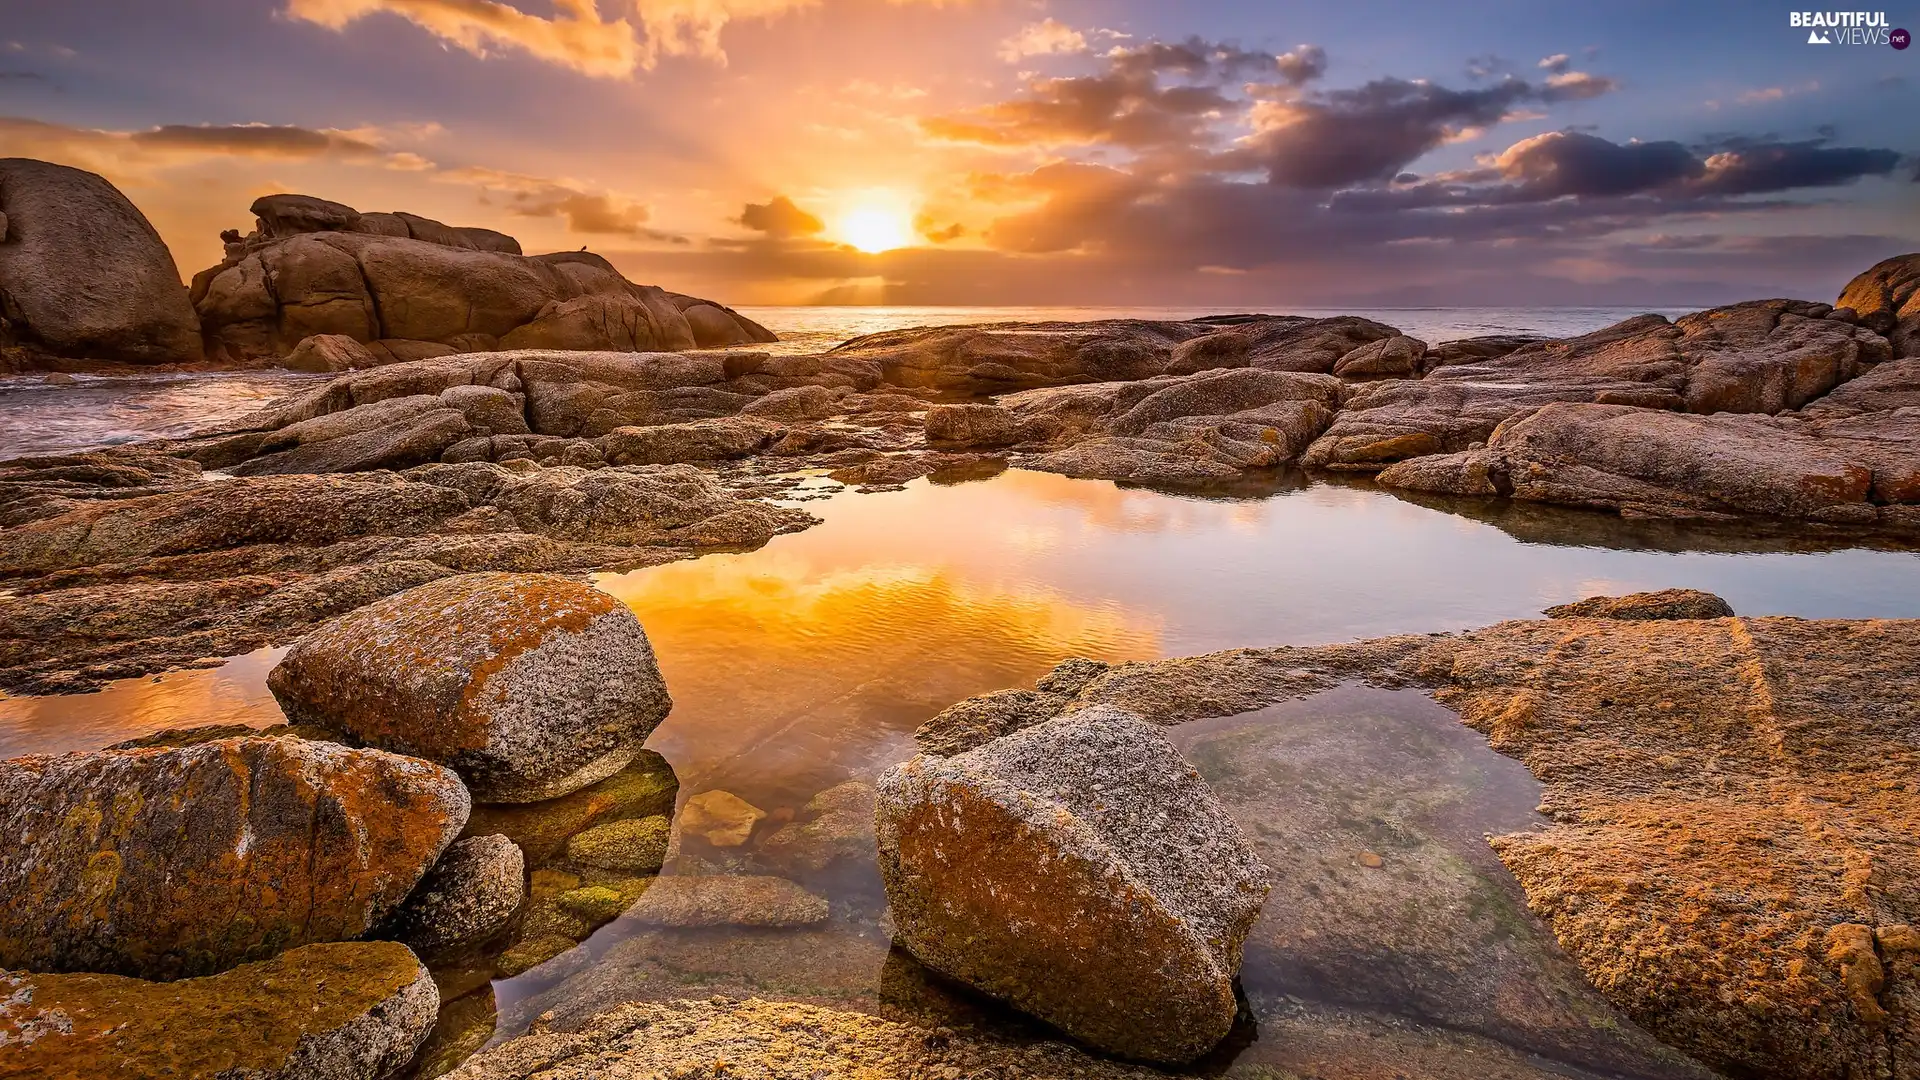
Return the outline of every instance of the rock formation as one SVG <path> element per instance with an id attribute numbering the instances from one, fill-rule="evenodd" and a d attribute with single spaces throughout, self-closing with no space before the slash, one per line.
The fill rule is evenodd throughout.
<path id="1" fill-rule="evenodd" d="M 629 282 L 604 258 L 585 251 L 523 256 L 516 240 L 490 230 L 451 227 L 416 215 L 371 213 L 308 196 L 274 195 L 255 201 L 256 231 L 229 241 L 225 261 L 196 275 L 190 292 L 213 357 L 232 362 L 297 355 L 303 367 L 359 364 L 363 358 L 339 346 L 323 357 L 301 344 L 311 336 L 340 336 L 369 347 L 363 361 L 420 359 L 422 345 L 451 353 L 527 348 L 634 351 L 707 348 L 777 340 L 759 324 L 711 302 Z"/>
<path id="2" fill-rule="evenodd" d="M 555 798 L 611 776 L 629 764 L 672 705 L 645 634 L 631 610 L 610 595 L 583 583 L 552 575 L 480 573 L 447 578 L 404 591 L 331 621 L 300 640 L 269 675 L 268 684 L 290 721 L 341 731 L 358 743 L 443 763 L 460 774 L 477 801 L 532 802 Z"/>
<path id="3" fill-rule="evenodd" d="M 1237 827 L 1174 748 L 1137 718 L 1113 709 L 1092 709 L 1043 722 L 949 757 L 923 755 L 885 774 L 879 786 L 877 821 L 881 867 L 899 942 L 926 965 L 1027 1011 L 1080 1040 L 1121 1056 L 1171 1063 L 1189 1062 L 1221 1042 L 1237 1011 L 1233 985 L 1244 939 L 1268 891 L 1267 874 Z"/>
<path id="4" fill-rule="evenodd" d="M 105 179 L 85 171 L 22 157 L 0 159 L 0 296 L 0 347 L 19 347 L 27 354 L 3 366 L 25 366 L 37 354 L 59 358 L 144 364 L 197 362 L 202 359 L 199 322 L 169 250 L 142 213 Z"/>
<path id="5" fill-rule="evenodd" d="M 376 1080 L 401 1074 L 434 1023 L 439 998 L 428 972 L 404 946 L 391 943 L 312 944 L 216 975 L 159 983 L 112 975 L 0 972 L 0 1073 L 43 1080 L 143 1080 L 150 1077 L 244 1077 L 250 1080 Z"/>
<path id="6" fill-rule="evenodd" d="M 289 738 L 238 738 L 178 748 L 24 757 L 0 763 L 0 832 L 9 838 L 0 855 L 0 966 L 46 972 L 89 971 L 165 979 L 209 974 L 303 944 L 354 939 L 375 925 L 399 904 L 459 833 L 469 814 L 469 796 L 453 773 L 410 757 Z"/>
<path id="7" fill-rule="evenodd" d="M 493 834 L 463 838 L 451 845 L 399 907 L 377 929 L 376 936 L 401 941 L 420 955 L 429 956 L 482 943 L 504 931 L 525 898 L 525 865 L 522 851 L 505 835 Z"/>

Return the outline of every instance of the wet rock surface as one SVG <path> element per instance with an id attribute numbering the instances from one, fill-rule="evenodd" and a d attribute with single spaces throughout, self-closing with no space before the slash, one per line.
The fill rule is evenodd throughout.
<path id="1" fill-rule="evenodd" d="M 185 747 L 15 758 L 0 764 L 0 820 L 10 841 L 0 849 L 0 887 L 10 899 L 0 909 L 0 966 L 39 971 L 90 971 L 163 979 L 209 974 L 307 943 L 353 939 L 377 924 L 403 900 L 466 824 L 470 797 L 452 773 L 428 763 L 387 753 L 290 738 L 242 738 Z"/>
<path id="2" fill-rule="evenodd" d="M 1233 987 L 1243 941 L 1268 891 L 1267 872 L 1225 811 L 1169 743 L 1136 717 L 1108 707 L 1051 719 L 952 757 L 920 756 L 888 773 L 880 782 L 877 821 L 881 867 L 900 943 L 930 967 L 1005 1000 L 1085 1042 L 1121 1056 L 1172 1063 L 1188 1062 L 1221 1042 L 1237 1011 Z"/>
<path id="3" fill-rule="evenodd" d="M 427 1035 L 440 1002 L 432 978 L 404 945 L 381 942 L 309 945 L 217 975 L 160 983 L 103 974 L 36 974 L 0 971 L 0 1073 L 44 1080 L 133 1080 L 150 1077 L 243 1077 L 260 1080 L 376 1080 L 401 1074 Z"/>
<path id="4" fill-rule="evenodd" d="M 317 628 L 294 646 L 269 676 L 268 684 L 290 721 L 340 730 L 354 741 L 445 764 L 460 774 L 477 801 L 532 802 L 559 797 L 612 775 L 631 763 L 647 735 L 664 719 L 672 705 L 644 631 L 627 606 L 586 584 L 551 575 L 484 573 L 442 579 L 376 602 Z"/>

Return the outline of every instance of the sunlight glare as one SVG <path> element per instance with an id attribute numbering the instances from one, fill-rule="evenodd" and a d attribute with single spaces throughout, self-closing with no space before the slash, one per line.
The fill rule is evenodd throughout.
<path id="1" fill-rule="evenodd" d="M 908 246 L 913 242 L 914 233 L 910 217 L 903 209 L 878 203 L 865 203 L 851 209 L 840 218 L 836 230 L 842 241 L 863 252 L 875 253 Z"/>

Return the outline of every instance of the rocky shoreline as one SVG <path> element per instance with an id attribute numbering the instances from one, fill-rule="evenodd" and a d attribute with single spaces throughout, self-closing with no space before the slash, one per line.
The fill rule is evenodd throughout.
<path id="1" fill-rule="evenodd" d="M 1920 1079 L 1919 831 L 1920 623 L 1744 617 L 1702 592 L 1598 597 L 1480 630 L 1121 664 L 1069 659 L 1036 684 L 955 703 L 923 726 L 912 759 L 771 811 L 720 788 L 690 793 L 647 742 L 673 703 L 636 616 L 582 576 L 755 547 L 818 522 L 802 505 L 821 478 L 866 492 L 981 478 L 1010 467 L 1208 492 L 1294 467 L 1521 516 L 1541 503 L 1607 511 L 1631 523 L 1759 524 L 1790 545 L 1920 535 L 1920 254 L 1868 269 L 1831 305 L 1777 299 L 1627 322 L 1563 342 L 1501 336 L 1431 345 L 1370 319 L 1260 316 L 923 328 L 872 335 L 808 357 L 745 351 L 766 332 L 719 305 L 628 282 L 595 256 L 522 256 L 512 237 L 296 196 L 270 196 L 184 301 L 149 298 L 103 338 L 57 333 L 61 273 L 47 190 L 74 190 L 136 259 L 160 266 L 136 210 L 95 176 L 0 161 L 0 267 L 10 364 L 52 347 L 122 363 L 283 360 L 337 377 L 196 437 L 0 463 L 0 691 L 50 695 L 290 644 L 267 681 L 289 724 L 168 731 L 100 751 L 0 761 L 0 1075 L 309 1077 L 690 1075 L 1133 1076 L 1218 1072 L 1264 1024 L 1246 1075 L 1511 1075 Z M 804 991 L 633 1003 L 623 977 L 679 962 L 721 927 L 780 964 L 848 911 L 819 881 L 850 866 L 878 876 L 856 919 L 883 1002 Z M 523 977 L 540 1014 L 496 1046 L 494 980 Z M 1470 728 L 1529 772 L 1539 794 L 1473 759 Z M 592 964 L 580 944 L 610 925 L 617 940 Z"/>

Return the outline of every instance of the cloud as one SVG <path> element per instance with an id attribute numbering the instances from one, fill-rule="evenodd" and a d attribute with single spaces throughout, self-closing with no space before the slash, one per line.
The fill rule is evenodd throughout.
<path id="1" fill-rule="evenodd" d="M 508 213 L 523 217 L 564 219 L 570 232 L 585 235 L 618 235 L 654 239 L 676 239 L 646 227 L 652 213 L 646 205 L 613 193 L 592 190 L 572 180 L 541 177 L 479 167 L 439 170 L 434 179 L 474 186 L 480 190 L 482 204 L 501 206 Z"/>
<path id="2" fill-rule="evenodd" d="M 1690 188 L 1701 193 L 1732 196 L 1844 185 L 1868 176 L 1889 176 L 1898 165 L 1902 156 L 1893 150 L 1855 147 L 1827 147 L 1822 139 L 1793 142 L 1735 142 L 1705 158 L 1703 173 Z"/>
<path id="3" fill-rule="evenodd" d="M 142 177 L 156 169 L 212 159 L 239 157 L 291 161 L 328 159 L 408 170 L 433 167 L 413 152 L 389 150 L 385 144 L 395 133 L 380 128 L 316 129 L 287 125 L 250 124 L 228 125 L 168 125 L 134 132 L 79 128 L 16 117 L 0 117 L 0 143 L 14 154 L 64 162 L 108 175 Z"/>
<path id="4" fill-rule="evenodd" d="M 1572 132 L 1550 132 L 1514 143 L 1494 159 L 1493 165 L 1501 176 L 1518 183 L 1526 198 L 1541 200 L 1570 196 L 1611 196 L 1635 193 L 1670 186 L 1700 175 L 1705 168 L 1689 148 L 1672 141 L 1619 144 L 1588 134 Z"/>
<path id="5" fill-rule="evenodd" d="M 1565 53 L 1559 53 L 1544 58 L 1538 62 L 1537 67 L 1552 74 L 1563 74 L 1569 71 L 1571 64 L 1571 57 Z"/>
<path id="6" fill-rule="evenodd" d="M 1014 63 L 1029 56 L 1085 53 L 1089 48 L 1084 34 L 1050 17 L 1040 22 L 1027 25 L 1017 33 L 1002 42 L 999 53 L 1000 59 Z"/>
<path id="7" fill-rule="evenodd" d="M 960 112 L 923 118 L 920 127 L 934 138 L 992 146 L 1031 147 L 1109 144 L 1130 149 L 1191 149 L 1210 141 L 1208 133 L 1215 120 L 1241 107 L 1227 92 L 1228 83 L 1238 79 L 1279 78 L 1294 86 L 1324 72 L 1325 53 L 1316 46 L 1304 46 L 1285 54 L 1245 50 L 1195 37 L 1172 43 L 1155 41 L 1136 46 L 1115 46 L 1101 59 L 1106 70 L 1094 75 L 1030 79 L 1019 97 Z"/>
<path id="8" fill-rule="evenodd" d="M 1306 189 L 1336 188 L 1360 182 L 1388 180 L 1426 153 L 1466 131 L 1495 124 L 1518 103 L 1536 95 L 1531 85 L 1510 79 L 1484 89 L 1452 90 L 1431 83 L 1389 78 L 1372 81 L 1356 89 L 1337 90 L 1284 102 L 1260 101 L 1253 106 L 1250 117 L 1256 131 L 1227 159 L 1236 167 L 1263 168 L 1274 184 Z"/>
<path id="9" fill-rule="evenodd" d="M 598 0 L 550 0 L 551 18 L 496 0 L 287 0 L 286 15 L 338 31 L 361 19 L 383 13 L 400 17 L 477 57 L 487 58 L 499 50 L 515 50 L 595 78 L 628 78 L 638 70 L 652 70 L 663 56 L 696 57 L 724 63 L 726 58 L 720 39 L 724 27 L 737 20 L 770 20 L 793 11 L 816 7 L 822 0 L 634 0 L 633 18 L 605 18 Z M 941 3 L 946 0 L 888 0 L 892 3 Z"/>
<path id="10" fill-rule="evenodd" d="M 331 153 L 344 157 L 374 157 L 382 152 L 378 146 L 364 138 L 336 130 L 317 130 L 285 125 L 247 124 L 243 125 L 168 125 L 129 134 L 127 139 L 136 146 L 161 150 L 176 150 L 210 155 L 231 154 L 265 157 L 300 159 Z"/>
<path id="11" fill-rule="evenodd" d="M 748 228 L 778 239 L 816 235 L 826 228 L 820 218 L 798 207 L 788 196 L 778 195 L 763 204 L 746 204 L 736 222 Z"/>
<path id="12" fill-rule="evenodd" d="M 384 12 L 407 20 L 450 43 L 484 59 L 494 49 L 520 49 L 537 58 L 597 77 L 626 77 L 647 59 L 633 25 L 626 19 L 602 20 L 595 0 L 553 0 L 554 18 L 542 17 L 494 0 L 287 0 L 286 14 L 339 32 L 358 20 Z"/>

